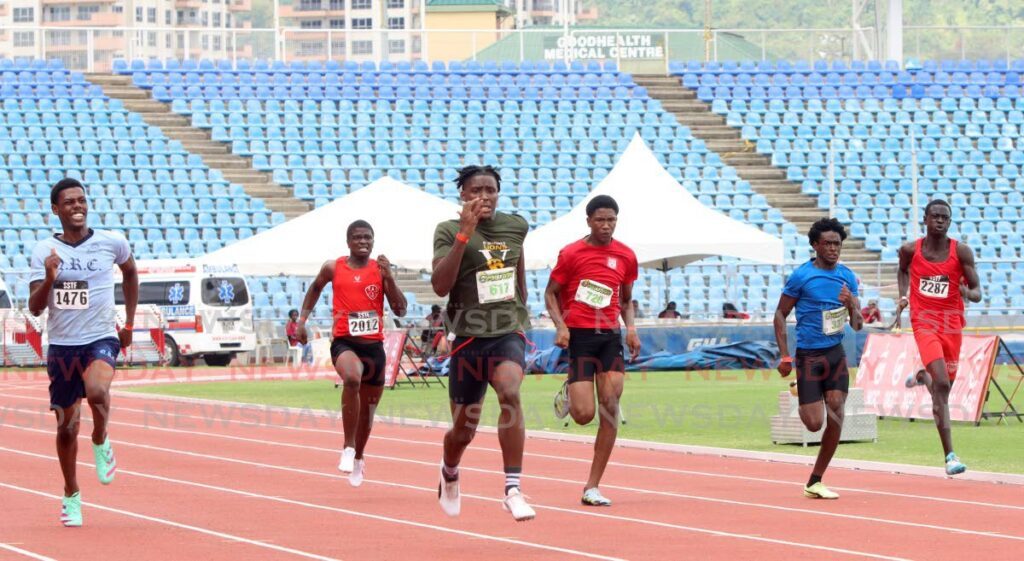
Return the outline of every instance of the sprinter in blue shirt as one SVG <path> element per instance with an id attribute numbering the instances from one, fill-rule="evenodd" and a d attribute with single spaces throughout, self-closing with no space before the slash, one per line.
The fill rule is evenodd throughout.
<path id="1" fill-rule="evenodd" d="M 800 418 L 809 431 L 816 432 L 825 426 L 817 459 L 803 494 L 808 498 L 835 499 L 840 495 L 826 488 L 821 479 L 839 443 L 844 415 L 844 408 L 849 386 L 849 375 L 845 353 L 842 344 L 845 326 L 848 322 L 855 330 L 860 330 L 863 323 L 859 310 L 857 279 L 853 272 L 839 261 L 842 245 L 847 236 L 845 229 L 837 219 L 819 219 L 810 228 L 808 238 L 816 256 L 793 272 L 786 283 L 775 313 L 774 324 L 776 338 L 782 358 L 777 370 L 786 378 L 796 366 Z M 797 349 L 795 358 L 789 355 L 786 326 L 786 319 L 795 306 L 797 319 Z"/>

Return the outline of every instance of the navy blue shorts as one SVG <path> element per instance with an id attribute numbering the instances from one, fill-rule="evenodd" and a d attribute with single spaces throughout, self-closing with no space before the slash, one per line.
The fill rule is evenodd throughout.
<path id="1" fill-rule="evenodd" d="M 47 370 L 50 381 L 49 389 L 51 409 L 64 409 L 70 407 L 86 396 L 83 375 L 88 366 L 94 361 L 100 360 L 114 367 L 121 349 L 119 340 L 115 338 L 104 338 L 85 345 L 73 346 L 49 345 L 47 355 Z"/>

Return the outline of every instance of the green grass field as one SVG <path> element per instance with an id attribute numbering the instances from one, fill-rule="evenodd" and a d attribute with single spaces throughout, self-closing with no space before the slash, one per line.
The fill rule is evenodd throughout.
<path id="1" fill-rule="evenodd" d="M 771 444 L 768 419 L 776 413 L 777 393 L 787 387 L 774 371 L 725 371 L 717 372 L 666 372 L 629 375 L 621 405 L 627 422 L 620 428 L 619 437 L 674 443 L 814 455 L 818 448 Z M 338 411 L 340 392 L 328 381 L 258 381 L 156 385 L 130 389 L 138 392 Z M 885 419 L 878 421 L 878 442 L 842 444 L 836 457 L 926 465 L 941 465 L 941 448 L 933 422 Z M 1012 419 L 999 425 L 989 419 L 976 428 L 973 424 L 955 424 L 953 434 L 957 452 L 973 470 L 1024 473 L 1024 424 Z M 429 388 L 405 386 L 386 392 L 377 413 L 385 417 L 450 421 L 446 391 L 437 386 Z M 571 424 L 567 427 L 552 414 L 552 398 L 564 376 L 528 376 L 522 385 L 522 396 L 528 429 L 594 435 L 597 423 L 582 427 Z M 497 424 L 498 409 L 493 394 L 488 395 L 484 415 L 485 424 Z M 1010 391 L 1017 380 L 1006 371 L 999 374 L 1004 389 Z M 1024 390 L 1016 397 L 1015 406 L 1024 409 Z"/>

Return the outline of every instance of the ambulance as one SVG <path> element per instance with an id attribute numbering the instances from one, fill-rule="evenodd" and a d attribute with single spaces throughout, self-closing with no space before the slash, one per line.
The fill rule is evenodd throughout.
<path id="1" fill-rule="evenodd" d="M 139 277 L 139 305 L 151 304 L 158 306 L 166 322 L 165 342 L 167 361 L 172 366 L 188 364 L 201 357 L 209 366 L 227 366 L 237 353 L 254 351 L 256 344 L 252 300 L 246 280 L 236 265 L 202 263 L 179 260 L 137 261 Z M 115 292 L 116 304 L 123 304 L 120 270 L 115 270 L 116 283 Z"/>

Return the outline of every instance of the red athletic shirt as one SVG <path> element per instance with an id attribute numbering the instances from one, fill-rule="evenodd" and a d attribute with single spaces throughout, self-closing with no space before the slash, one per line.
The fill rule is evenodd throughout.
<path id="1" fill-rule="evenodd" d="M 910 286 L 909 301 L 912 326 L 917 330 L 944 332 L 959 332 L 965 326 L 964 305 L 959 288 L 963 277 L 963 269 L 957 255 L 957 240 L 949 239 L 949 256 L 944 262 L 936 263 L 926 260 L 922 251 L 922 238 L 915 243 L 915 251 L 910 266 Z"/>
<path id="2" fill-rule="evenodd" d="M 336 260 L 334 277 L 332 282 L 333 294 L 334 325 L 333 337 L 358 337 L 364 339 L 383 341 L 384 337 L 383 308 L 383 285 L 377 261 L 369 259 L 367 266 L 357 269 L 349 268 L 347 256 Z"/>
<path id="3" fill-rule="evenodd" d="M 609 246 L 604 247 L 592 246 L 582 239 L 561 249 L 555 268 L 551 271 L 551 278 L 563 286 L 560 294 L 563 317 L 568 328 L 615 329 L 619 328 L 620 302 L 620 289 L 623 284 L 633 283 L 638 277 L 638 265 L 636 256 L 629 247 L 613 239 Z"/>

